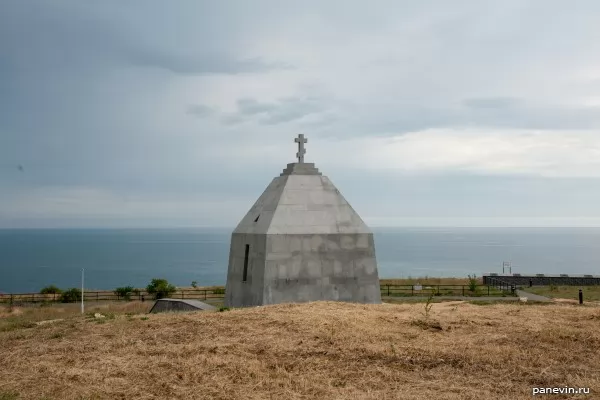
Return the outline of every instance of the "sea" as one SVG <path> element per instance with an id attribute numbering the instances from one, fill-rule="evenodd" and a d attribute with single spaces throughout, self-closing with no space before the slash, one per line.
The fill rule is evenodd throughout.
<path id="1" fill-rule="evenodd" d="M 125 286 L 144 287 L 154 278 L 164 278 L 177 286 L 190 286 L 193 280 L 199 285 L 225 285 L 230 241 L 232 229 L 216 228 L 197 228 L 193 229 L 36 229 L 0 230 L 0 293 L 19 293 L 38 292 L 42 287 L 52 284 L 62 288 L 80 287 L 83 268 L 85 288 L 89 290 L 102 290 Z M 512 273 L 579 274 L 600 274 L 600 228 L 373 228 L 380 278 L 463 277 L 491 272 L 501 273 L 503 262 L 511 262 Z"/>

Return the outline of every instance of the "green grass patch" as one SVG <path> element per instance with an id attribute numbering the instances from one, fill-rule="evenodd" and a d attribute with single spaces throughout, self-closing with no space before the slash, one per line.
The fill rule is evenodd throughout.
<path id="1" fill-rule="evenodd" d="M 555 299 L 567 299 L 578 300 L 579 290 L 581 288 L 583 292 L 583 297 L 584 301 L 600 301 L 600 285 L 590 286 L 557 286 L 551 285 L 549 286 L 542 286 L 524 287 L 523 290 L 527 292 Z"/>
<path id="2" fill-rule="evenodd" d="M 35 322 L 20 318 L 8 318 L 4 320 L 0 320 L 0 332 L 8 332 L 16 330 L 23 329 L 33 328 L 37 326 Z"/>
<path id="3" fill-rule="evenodd" d="M 19 398 L 19 394 L 17 392 L 9 391 L 0 391 L 0 400 L 16 400 Z"/>

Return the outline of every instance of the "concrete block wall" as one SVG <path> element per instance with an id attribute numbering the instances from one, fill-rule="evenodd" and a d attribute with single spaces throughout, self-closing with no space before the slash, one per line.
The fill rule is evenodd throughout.
<path id="1" fill-rule="evenodd" d="M 379 283 L 373 238 L 372 234 L 316 234 L 288 235 L 267 235 L 267 253 L 264 283 L 264 304 L 274 304 L 284 302 L 301 302 L 322 300 L 351 301 L 366 303 L 381 303 Z"/>
<path id="2" fill-rule="evenodd" d="M 372 234 L 280 235 L 257 235 L 233 234 L 227 282 L 225 304 L 229 307 L 326 300 L 368 303 L 381 303 L 379 279 Z M 243 282 L 243 268 L 246 244 L 250 245 L 247 280 Z"/>
<path id="3" fill-rule="evenodd" d="M 225 306 L 230 307 L 238 307 L 252 305 L 263 305 L 262 292 L 264 284 L 264 275 L 266 240 L 266 234 L 245 234 L 233 233 L 231 241 L 229 264 L 226 288 Z M 247 243 L 249 246 L 247 277 L 246 281 L 243 280 L 243 273 L 245 257 L 245 247 Z"/>

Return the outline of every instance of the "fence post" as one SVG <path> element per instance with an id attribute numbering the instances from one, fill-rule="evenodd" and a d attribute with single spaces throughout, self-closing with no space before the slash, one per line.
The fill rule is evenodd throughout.
<path id="1" fill-rule="evenodd" d="M 463 284 L 462 286 L 462 295 L 464 298 L 465 294 L 465 288 Z"/>
<path id="2" fill-rule="evenodd" d="M 390 294 L 390 286 L 388 283 L 387 288 L 387 295 L 389 298 Z"/>
<path id="3" fill-rule="evenodd" d="M 490 295 L 490 286 L 488 285 L 487 289 L 488 287 L 488 298 Z"/>
<path id="4" fill-rule="evenodd" d="M 183 300 L 184 298 L 184 290 L 182 290 L 181 297 Z"/>
<path id="5" fill-rule="evenodd" d="M 205 288 L 204 293 L 204 300 L 208 299 L 207 298 L 207 291 Z"/>

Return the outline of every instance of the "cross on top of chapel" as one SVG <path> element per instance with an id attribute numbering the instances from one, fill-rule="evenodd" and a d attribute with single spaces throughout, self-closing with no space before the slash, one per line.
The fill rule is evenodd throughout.
<path id="1" fill-rule="evenodd" d="M 304 144 L 308 142 L 306 138 L 304 138 L 304 134 L 299 134 L 297 138 L 294 139 L 295 143 L 298 143 L 298 151 L 296 155 L 298 159 L 298 163 L 304 163 L 304 154 L 306 153 L 306 149 L 304 148 Z"/>

